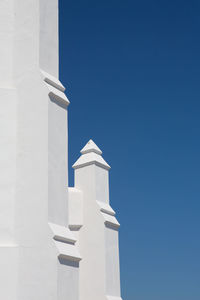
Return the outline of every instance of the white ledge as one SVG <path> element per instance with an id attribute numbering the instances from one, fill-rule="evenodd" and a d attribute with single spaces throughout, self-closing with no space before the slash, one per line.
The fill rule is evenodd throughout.
<path id="1" fill-rule="evenodd" d="M 53 238 L 56 240 L 63 242 L 67 242 L 75 244 L 76 243 L 76 239 L 75 238 L 69 229 L 69 228 L 52 223 L 49 223 L 49 225 L 53 234 Z"/>
<path id="2" fill-rule="evenodd" d="M 45 83 L 49 91 L 49 96 L 53 97 L 54 98 L 58 101 L 60 101 L 64 104 L 68 106 L 70 103 L 64 92 L 65 90 L 65 88 L 59 80 L 46 72 L 42 70 L 41 69 L 42 76 Z"/>
<path id="3" fill-rule="evenodd" d="M 85 154 L 84 154 L 80 156 L 80 157 L 75 163 L 72 167 L 75 169 L 81 168 L 87 166 L 94 164 L 107 170 L 109 170 L 111 168 L 101 156 L 94 152 L 90 152 Z"/>
<path id="4" fill-rule="evenodd" d="M 68 106 L 70 103 L 70 102 L 64 93 L 59 90 L 53 86 L 47 83 L 46 84 L 49 90 L 49 96 L 50 96 L 54 97 L 57 101 L 61 101 L 62 102 Z"/>
<path id="5" fill-rule="evenodd" d="M 104 220 L 105 225 L 111 227 L 115 229 L 118 229 L 120 226 L 119 222 L 117 220 L 114 216 L 109 215 L 102 212 L 102 214 L 104 218 L 105 222 Z"/>
<path id="6" fill-rule="evenodd" d="M 100 208 L 100 211 L 109 215 L 114 216 L 115 216 L 116 213 L 115 212 L 112 208 L 108 203 L 105 203 L 101 201 L 97 201 L 98 204 Z"/>
<path id="7" fill-rule="evenodd" d="M 46 72 L 42 70 L 41 71 L 41 72 L 43 76 L 43 80 L 47 83 L 53 86 L 62 92 L 65 92 L 65 88 L 59 80 L 53 76 Z"/>
<path id="8" fill-rule="evenodd" d="M 55 241 L 56 246 L 58 251 L 58 257 L 66 259 L 70 261 L 73 261 L 78 262 L 82 259 L 75 245 L 63 243 L 58 241 Z"/>
<path id="9" fill-rule="evenodd" d="M 72 231 L 79 231 L 82 227 L 84 225 L 69 225 L 69 229 Z"/>
<path id="10" fill-rule="evenodd" d="M 52 223 L 49 223 L 50 228 L 53 235 L 52 237 L 53 237 L 55 243 L 59 258 L 68 259 L 66 260 L 78 262 L 81 260 L 81 257 L 77 248 L 75 244 L 76 243 L 76 239 L 74 237 L 72 232 L 67 227 Z"/>

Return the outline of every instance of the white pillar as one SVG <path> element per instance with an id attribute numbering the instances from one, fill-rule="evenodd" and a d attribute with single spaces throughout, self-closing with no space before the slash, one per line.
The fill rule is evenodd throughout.
<path id="1" fill-rule="evenodd" d="M 82 205 L 83 223 L 79 228 L 78 241 L 79 250 L 83 259 L 80 263 L 80 300 L 117 300 L 121 299 L 120 292 L 120 278 L 119 261 L 118 234 L 119 224 L 115 217 L 115 213 L 109 203 L 109 189 L 108 174 L 110 167 L 101 156 L 102 152 L 91 139 L 81 151 L 81 156 L 72 167 L 75 169 L 75 191 L 81 191 L 82 195 L 79 200 Z M 77 223 L 81 223 L 81 215 L 79 210 L 79 218 Z M 72 230 L 75 225 L 76 221 L 73 219 Z M 71 215 L 75 214 L 75 210 L 72 209 Z M 70 203 L 74 201 L 70 198 Z"/>
<path id="2" fill-rule="evenodd" d="M 80 257 L 75 245 L 76 240 L 68 228 L 68 160 L 67 145 L 68 141 L 67 132 L 67 109 L 69 102 L 64 93 L 65 89 L 58 79 L 58 0 L 1 0 L 0 5 L 0 145 L 0 264 L 0 298 L 6 300 L 66 300 L 78 300 L 78 268 Z"/>

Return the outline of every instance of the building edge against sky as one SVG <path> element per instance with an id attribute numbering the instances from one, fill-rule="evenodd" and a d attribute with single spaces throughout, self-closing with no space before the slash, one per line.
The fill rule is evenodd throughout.
<path id="1" fill-rule="evenodd" d="M 81 156 L 73 166 L 75 174 L 75 187 L 68 188 L 68 141 L 67 112 L 69 101 L 64 93 L 65 89 L 58 78 L 59 61 L 58 44 L 58 0 L 31 0 L 27 1 L 7 0 L 2 0 L 0 4 L 0 40 L 1 44 L 0 53 L 0 94 L 1 98 L 0 107 L 0 146 L 1 150 L 0 161 L 0 262 L 1 298 L 5 300 L 42 300 L 46 299 L 59 300 L 67 299 L 72 300 L 120 300 L 120 281 L 118 235 L 119 224 L 109 203 L 109 184 L 108 179 L 110 166 L 106 163 L 102 156 L 102 152 L 91 139 L 81 151 Z"/>

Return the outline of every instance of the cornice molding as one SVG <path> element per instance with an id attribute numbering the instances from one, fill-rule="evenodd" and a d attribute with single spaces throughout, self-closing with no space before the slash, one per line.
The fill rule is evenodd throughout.
<path id="1" fill-rule="evenodd" d="M 65 92 L 65 88 L 59 80 L 53 76 L 42 70 L 41 69 L 41 73 L 44 81 L 49 91 L 49 96 L 55 98 L 56 100 L 61 102 L 67 106 L 71 103 L 70 102 L 66 96 L 64 92 Z"/>

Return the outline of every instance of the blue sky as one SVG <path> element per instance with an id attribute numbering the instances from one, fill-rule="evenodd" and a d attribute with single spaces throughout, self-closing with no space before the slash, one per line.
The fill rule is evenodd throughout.
<path id="1" fill-rule="evenodd" d="M 60 0 L 60 79 L 66 87 L 67 95 L 71 102 L 69 109 L 69 166 L 78 158 L 80 150 L 91 137 L 102 150 L 104 157 L 112 167 L 110 174 L 110 197 L 112 206 L 116 211 L 121 224 L 120 239 L 122 296 L 126 300 L 200 300 L 200 165 L 200 63 L 200 1 L 125 1 L 113 0 L 91 1 L 72 1 Z M 70 184 L 73 185 L 73 173 L 70 167 Z"/>

